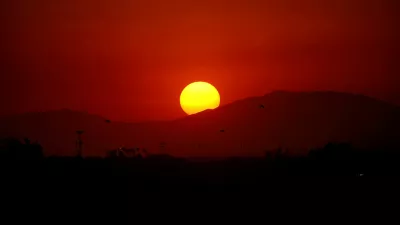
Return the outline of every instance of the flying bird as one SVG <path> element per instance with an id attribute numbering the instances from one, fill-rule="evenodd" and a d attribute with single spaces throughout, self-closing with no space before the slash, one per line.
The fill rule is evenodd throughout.
<path id="1" fill-rule="evenodd" d="M 221 129 L 220 132 L 225 132 L 225 130 L 223 129 Z"/>
<path id="2" fill-rule="evenodd" d="M 111 123 L 111 120 L 107 120 L 109 119 L 105 120 L 106 123 Z"/>
<path id="3" fill-rule="evenodd" d="M 263 104 L 260 104 L 259 108 L 264 109 L 265 108 Z"/>

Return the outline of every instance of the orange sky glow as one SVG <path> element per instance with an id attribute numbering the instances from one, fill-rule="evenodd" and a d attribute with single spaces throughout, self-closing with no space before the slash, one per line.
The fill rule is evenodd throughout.
<path id="1" fill-rule="evenodd" d="M 14 0 L 0 3 L 2 33 L 1 37 L 0 92 L 2 107 L 0 114 L 5 114 L 66 108 L 98 114 L 116 120 L 133 121 L 174 119 L 185 115 L 179 104 L 180 93 L 185 86 L 197 80 L 206 81 L 218 87 L 223 105 L 245 97 L 262 95 L 274 90 L 332 90 L 361 93 L 400 104 L 399 80 L 397 63 L 399 54 L 398 33 L 396 28 L 397 14 L 394 9 L 400 4 L 393 0 L 290 0 L 280 1 L 264 0 L 236 1 L 218 0 L 188 1 L 142 0 L 138 1 L 124 0 L 71 0 L 67 1 L 39 0 Z"/>

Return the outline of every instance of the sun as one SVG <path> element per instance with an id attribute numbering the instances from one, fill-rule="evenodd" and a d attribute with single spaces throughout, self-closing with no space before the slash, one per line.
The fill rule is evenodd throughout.
<path id="1" fill-rule="evenodd" d="M 184 112 L 188 114 L 188 115 L 195 114 L 208 109 L 213 109 L 217 108 L 220 104 L 220 96 L 216 88 L 212 85 L 206 82 L 193 82 L 185 87 L 182 92 L 180 96 L 180 104 Z"/>

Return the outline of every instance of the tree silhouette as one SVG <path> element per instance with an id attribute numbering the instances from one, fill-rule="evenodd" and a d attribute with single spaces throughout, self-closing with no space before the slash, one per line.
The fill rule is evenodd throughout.
<path id="1" fill-rule="evenodd" d="M 346 159 L 350 159 L 353 157 L 354 153 L 353 148 L 351 144 L 345 143 L 327 143 L 323 148 L 319 149 L 311 150 L 309 153 L 309 157 L 316 159 L 322 159 L 322 160 L 326 159 L 333 160 Z"/>
<path id="2" fill-rule="evenodd" d="M 26 145 L 30 145 L 31 143 L 30 139 L 28 138 L 24 138 L 24 141 Z"/>
<path id="3" fill-rule="evenodd" d="M 37 142 L 33 143 L 28 138 L 24 138 L 22 143 L 19 139 L 15 138 L 7 138 L 0 141 L 0 156 L 3 158 L 10 158 L 26 160 L 34 160 L 42 158 L 44 154 L 43 155 L 43 150 L 42 146 L 38 143 Z"/>

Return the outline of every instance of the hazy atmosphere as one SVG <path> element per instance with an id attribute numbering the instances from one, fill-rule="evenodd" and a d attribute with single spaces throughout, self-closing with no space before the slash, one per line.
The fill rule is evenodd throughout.
<path id="1" fill-rule="evenodd" d="M 127 121 L 168 120 L 186 116 L 179 104 L 179 95 L 186 85 L 195 81 L 208 81 L 217 88 L 221 96 L 221 106 L 251 96 L 260 96 L 275 90 L 305 91 L 316 90 L 331 90 L 365 94 L 400 105 L 400 87 L 398 62 L 399 52 L 397 21 L 399 16 L 396 10 L 399 4 L 397 0 L 296 0 L 274 1 L 270 0 L 234 1 L 213 0 L 187 1 L 142 0 L 138 1 L 124 0 L 107 1 L 101 0 L 14 0 L 0 2 L 1 43 L 0 86 L 1 115 L 68 108 L 100 115 L 113 120 Z"/>

